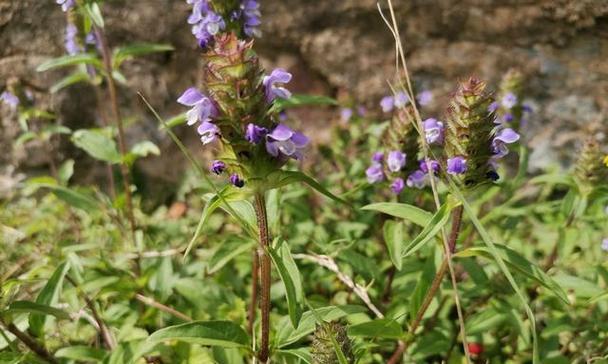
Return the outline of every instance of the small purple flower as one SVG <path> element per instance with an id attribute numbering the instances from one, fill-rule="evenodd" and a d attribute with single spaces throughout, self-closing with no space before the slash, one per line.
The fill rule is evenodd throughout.
<path id="1" fill-rule="evenodd" d="M 286 111 L 284 110 L 278 113 L 280 114 L 278 116 L 280 121 L 283 122 L 288 120 L 288 116 Z"/>
<path id="2" fill-rule="evenodd" d="M 514 119 L 514 118 L 513 114 L 509 113 L 505 113 L 502 118 L 502 121 L 506 123 L 509 123 L 513 121 Z"/>
<path id="3" fill-rule="evenodd" d="M 82 52 L 82 48 L 78 43 L 77 35 L 78 37 L 78 29 L 73 23 L 68 23 L 65 30 L 65 46 L 66 52 L 70 55 L 75 55 Z"/>
<path id="4" fill-rule="evenodd" d="M 488 107 L 488 112 L 493 113 L 497 111 L 499 106 L 498 102 L 494 101 Z"/>
<path id="5" fill-rule="evenodd" d="M 439 143 L 443 143 L 444 133 L 444 126 L 443 122 L 439 121 L 434 118 L 429 118 L 423 121 L 423 127 L 425 134 L 426 141 L 430 144 Z"/>
<path id="6" fill-rule="evenodd" d="M 414 187 L 420 189 L 424 188 L 426 185 L 427 180 L 427 176 L 425 172 L 421 170 L 417 170 L 415 171 L 409 175 L 406 182 L 408 187 Z"/>
<path id="7" fill-rule="evenodd" d="M 409 102 L 409 98 L 407 94 L 403 92 L 399 92 L 395 95 L 394 102 L 395 107 L 400 108 L 402 108 L 406 106 Z"/>
<path id="8" fill-rule="evenodd" d="M 301 133 L 295 132 L 284 124 L 278 124 L 266 137 L 266 148 L 269 154 L 275 157 L 279 157 L 279 155 L 287 156 L 299 160 L 303 157 L 303 150 L 309 142 L 309 139 Z"/>
<path id="9" fill-rule="evenodd" d="M 9 106 L 10 108 L 14 110 L 19 106 L 20 102 L 19 98 L 10 92 L 8 91 L 4 91 L 0 96 L 0 102 L 2 102 Z"/>
<path id="10" fill-rule="evenodd" d="M 374 162 L 380 164 L 383 162 L 384 157 L 384 153 L 382 152 L 375 152 L 372 157 L 372 162 Z"/>
<path id="11" fill-rule="evenodd" d="M 373 163 L 366 171 L 366 176 L 369 183 L 374 184 L 374 183 L 378 183 L 384 180 L 384 175 L 382 165 L 378 163 Z"/>
<path id="12" fill-rule="evenodd" d="M 260 6 L 257 0 L 243 0 L 241 7 L 242 12 L 244 21 L 244 31 L 247 36 L 252 37 L 261 37 L 261 32 L 259 28 L 261 24 L 261 14 L 259 10 Z"/>
<path id="13" fill-rule="evenodd" d="M 291 96 L 291 92 L 283 87 L 277 86 L 277 84 L 285 84 L 290 82 L 292 78 L 292 75 L 283 69 L 279 68 L 273 70 L 269 76 L 264 76 L 263 80 L 263 84 L 265 88 L 266 99 L 270 104 L 276 97 L 280 98 L 287 99 Z"/>
<path id="14" fill-rule="evenodd" d="M 203 121 L 197 129 L 198 134 L 201 136 L 201 140 L 204 145 L 213 142 L 220 134 L 220 129 L 214 124 L 208 121 Z"/>
<path id="15" fill-rule="evenodd" d="M 210 170 L 212 172 L 218 175 L 222 174 L 225 170 L 226 168 L 226 164 L 222 161 L 218 160 L 214 160 L 211 165 Z"/>
<path id="16" fill-rule="evenodd" d="M 450 174 L 454 175 L 463 174 L 467 171 L 467 160 L 462 157 L 458 156 L 453 158 L 449 158 L 447 161 L 447 173 Z"/>
<path id="17" fill-rule="evenodd" d="M 199 22 L 193 26 L 192 31 L 193 34 L 198 41 L 200 47 L 205 48 L 209 44 L 215 35 L 225 28 L 225 23 L 222 17 L 218 14 L 212 11 L 208 11 L 204 18 Z"/>
<path id="18" fill-rule="evenodd" d="M 525 102 L 522 106 L 522 111 L 526 113 L 532 113 L 533 111 L 533 109 L 531 105 L 526 103 Z"/>
<path id="19" fill-rule="evenodd" d="M 394 97 L 392 96 L 386 96 L 381 99 L 380 104 L 381 107 L 383 112 L 387 113 L 392 111 L 394 107 L 395 101 Z"/>
<path id="20" fill-rule="evenodd" d="M 229 177 L 230 183 L 236 187 L 240 188 L 244 187 L 245 183 L 245 181 L 240 178 L 238 174 L 234 173 Z"/>
<path id="21" fill-rule="evenodd" d="M 211 121 L 211 118 L 216 117 L 218 113 L 217 109 L 211 99 L 200 92 L 197 88 L 191 87 L 184 92 L 178 99 L 177 102 L 185 106 L 188 106 L 192 108 L 187 112 L 187 125 L 193 125 L 198 122 L 207 122 Z"/>
<path id="22" fill-rule="evenodd" d="M 602 250 L 603 250 L 608 252 L 608 238 L 604 239 L 603 240 L 601 246 Z"/>
<path id="23" fill-rule="evenodd" d="M 388 154 L 387 161 L 388 169 L 392 172 L 398 172 L 405 166 L 406 162 L 406 154 L 402 152 L 398 151 L 392 151 Z"/>
<path id="24" fill-rule="evenodd" d="M 365 117 L 367 113 L 367 110 L 364 105 L 363 107 L 362 105 L 360 106 L 358 106 L 357 110 L 358 116 L 363 117 Z"/>
<path id="25" fill-rule="evenodd" d="M 56 0 L 57 5 L 61 5 L 62 11 L 66 12 L 75 6 L 75 0 Z"/>
<path id="26" fill-rule="evenodd" d="M 513 108 L 517 103 L 518 99 L 516 95 L 511 92 L 507 92 L 503 97 L 501 101 L 502 106 L 509 110 Z"/>
<path id="27" fill-rule="evenodd" d="M 494 158 L 501 158 L 507 155 L 509 151 L 507 145 L 507 144 L 511 144 L 516 142 L 520 139 L 520 135 L 511 128 L 506 128 L 500 130 L 496 135 L 492 142 L 492 150 L 494 154 Z"/>
<path id="28" fill-rule="evenodd" d="M 396 178 L 392 183 L 390 187 L 391 187 L 392 192 L 397 195 L 401 193 L 403 190 L 405 186 L 405 183 L 403 179 L 401 178 Z"/>
<path id="29" fill-rule="evenodd" d="M 187 0 L 187 3 L 193 5 L 192 14 L 189 16 L 188 21 L 189 24 L 196 24 L 203 20 L 205 14 L 210 11 L 210 8 L 207 0 Z"/>
<path id="30" fill-rule="evenodd" d="M 268 129 L 264 127 L 261 127 L 250 122 L 247 126 L 245 135 L 245 139 L 251 143 L 254 144 L 259 144 L 264 138 L 268 133 Z"/>
<path id="31" fill-rule="evenodd" d="M 344 122 L 349 122 L 353 115 L 353 110 L 349 108 L 342 108 L 340 114 L 341 120 Z"/>
<path id="32" fill-rule="evenodd" d="M 430 164 L 431 170 L 435 173 L 439 171 L 440 167 L 440 165 L 438 161 L 434 160 L 428 160 L 428 164 Z M 419 160 L 419 167 L 421 171 L 425 174 L 429 172 L 427 161 L 423 160 Z"/>
<path id="33" fill-rule="evenodd" d="M 425 90 L 418 94 L 416 98 L 417 98 L 418 103 L 422 106 L 426 106 L 432 103 L 434 97 L 432 92 L 428 90 Z"/>

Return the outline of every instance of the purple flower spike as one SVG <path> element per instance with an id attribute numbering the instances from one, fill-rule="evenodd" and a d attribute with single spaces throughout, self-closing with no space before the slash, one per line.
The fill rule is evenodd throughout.
<path id="1" fill-rule="evenodd" d="M 602 250 L 606 251 L 607 253 L 608 251 L 608 238 L 604 239 L 603 240 L 601 246 Z"/>
<path id="2" fill-rule="evenodd" d="M 450 174 L 454 175 L 463 174 L 467 171 L 467 161 L 462 157 L 458 156 L 453 158 L 449 158 L 447 161 L 447 173 Z"/>
<path id="3" fill-rule="evenodd" d="M 198 122 L 208 122 L 212 118 L 217 116 L 217 109 L 211 99 L 201 93 L 198 89 L 191 87 L 184 92 L 178 99 L 177 102 L 185 106 L 190 106 L 191 108 L 187 113 L 187 125 L 193 125 Z"/>
<path id="4" fill-rule="evenodd" d="M 275 157 L 282 155 L 299 160 L 303 157 L 303 150 L 309 142 L 309 139 L 301 133 L 295 132 L 284 124 L 280 124 L 275 127 L 273 131 L 266 136 L 266 148 L 269 154 Z"/>
<path id="5" fill-rule="evenodd" d="M 497 111 L 499 106 L 498 102 L 494 101 L 488 107 L 488 112 L 493 113 Z"/>
<path id="6" fill-rule="evenodd" d="M 431 170 L 435 173 L 439 171 L 440 167 L 439 162 L 435 160 L 430 160 L 429 159 L 428 164 L 430 164 Z M 427 161 L 423 160 L 419 160 L 419 167 L 421 171 L 425 174 L 429 172 Z"/>
<path id="7" fill-rule="evenodd" d="M 73 23 L 68 23 L 65 30 L 65 46 L 66 52 L 70 55 L 75 55 L 82 52 L 82 49 L 77 40 L 78 33 L 78 29 Z"/>
<path id="8" fill-rule="evenodd" d="M 260 6 L 257 0 L 243 0 L 243 1 L 240 7 L 243 15 L 244 25 L 244 31 L 247 36 L 252 37 L 261 37 L 261 32 L 259 28 L 261 24 L 261 14 L 259 10 Z"/>
<path id="9" fill-rule="evenodd" d="M 395 107 L 400 108 L 402 108 L 406 106 L 409 102 L 409 98 L 407 94 L 403 92 L 400 92 L 395 95 L 394 102 Z"/>
<path id="10" fill-rule="evenodd" d="M 75 6 L 75 0 L 56 0 L 57 5 L 61 5 L 62 11 L 66 12 Z"/>
<path id="11" fill-rule="evenodd" d="M 271 74 L 263 78 L 263 84 L 265 88 L 266 99 L 269 103 L 278 97 L 279 98 L 287 99 L 292 96 L 290 91 L 283 87 L 277 86 L 277 84 L 285 84 L 290 82 L 292 78 L 292 75 L 283 69 L 279 68 L 273 70 Z"/>
<path id="12" fill-rule="evenodd" d="M 423 121 L 423 127 L 425 134 L 426 141 L 430 144 L 438 143 L 442 143 L 444 138 L 444 123 L 433 118 L 430 118 Z"/>
<path id="13" fill-rule="evenodd" d="M 516 95 L 510 92 L 508 92 L 508 93 L 504 95 L 501 101 L 502 106 L 506 108 L 507 109 L 512 109 L 517 103 L 518 99 Z"/>
<path id="14" fill-rule="evenodd" d="M 425 90 L 418 94 L 416 98 L 418 102 L 421 106 L 426 106 L 432 103 L 434 97 L 432 92 L 427 90 Z"/>
<path id="15" fill-rule="evenodd" d="M 380 106 L 381 106 L 383 112 L 387 113 L 392 111 L 394 107 L 395 100 L 394 97 L 390 96 L 384 96 L 380 102 Z"/>
<path id="16" fill-rule="evenodd" d="M 401 178 L 397 178 L 392 182 L 391 187 L 391 189 L 394 194 L 399 195 L 403 190 L 405 186 L 405 183 L 403 179 Z"/>
<path id="17" fill-rule="evenodd" d="M 500 130 L 496 135 L 492 142 L 492 147 L 494 155 L 494 158 L 501 158 L 507 155 L 509 151 L 507 145 L 507 144 L 511 144 L 516 142 L 520 139 L 520 135 L 511 128 L 506 128 Z"/>
<path id="18" fill-rule="evenodd" d="M 264 127 L 261 127 L 250 122 L 247 126 L 245 135 L 245 139 L 251 143 L 254 144 L 259 144 L 264 138 L 268 133 L 268 129 Z"/>
<path id="19" fill-rule="evenodd" d="M 197 129 L 198 134 L 201 136 L 201 140 L 203 144 L 208 144 L 214 141 L 220 134 L 220 129 L 214 124 L 207 121 L 203 121 Z"/>
<path id="20" fill-rule="evenodd" d="M 8 91 L 4 91 L 0 96 L 0 102 L 2 102 L 9 106 L 9 107 L 14 110 L 19 106 L 20 102 L 19 98 L 10 92 Z"/>
<path id="21" fill-rule="evenodd" d="M 341 120 L 344 122 L 349 122 L 353 115 L 353 110 L 349 108 L 342 108 L 340 114 Z"/>
<path id="22" fill-rule="evenodd" d="M 408 187 L 414 187 L 420 189 L 424 188 L 426 186 L 427 176 L 425 172 L 421 170 L 416 170 L 415 172 L 411 173 L 408 177 L 406 182 Z"/>
<path id="23" fill-rule="evenodd" d="M 214 160 L 211 165 L 210 170 L 212 172 L 218 175 L 222 174 L 226 168 L 226 164 L 223 162 L 219 160 Z"/>
<path id="24" fill-rule="evenodd" d="M 241 179 L 238 175 L 239 174 L 234 173 L 229 177 L 230 183 L 236 187 L 240 188 L 244 187 L 245 183 L 245 181 Z"/>
<path id="25" fill-rule="evenodd" d="M 368 182 L 372 184 L 377 183 L 378 183 L 384 180 L 384 175 L 382 166 L 378 163 L 373 163 L 366 171 L 366 175 Z"/>
<path id="26" fill-rule="evenodd" d="M 372 157 L 372 162 L 374 162 L 380 164 L 383 162 L 384 157 L 384 153 L 382 152 L 375 152 Z"/>
<path id="27" fill-rule="evenodd" d="M 398 172 L 405 166 L 406 162 L 406 154 L 399 151 L 392 151 L 388 154 L 387 161 L 388 169 L 392 172 Z"/>

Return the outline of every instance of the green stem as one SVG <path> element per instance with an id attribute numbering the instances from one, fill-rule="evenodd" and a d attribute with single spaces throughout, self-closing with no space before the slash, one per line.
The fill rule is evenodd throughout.
<path id="1" fill-rule="evenodd" d="M 46 362 L 52 364 L 57 364 L 59 363 L 53 355 L 41 344 L 33 338 L 26 333 L 20 330 L 12 323 L 6 323 L 0 320 L 0 324 L 3 326 L 20 341 L 39 357 Z"/>
<path id="2" fill-rule="evenodd" d="M 408 331 L 408 336 L 403 343 L 399 343 L 397 348 L 387 363 L 388 364 L 396 364 L 400 362 L 403 354 L 410 344 L 413 337 L 440 286 L 443 279 L 449 268 L 448 256 L 448 252 L 446 252 L 446 256 L 443 261 L 433 280 L 433 281 Z M 455 247 L 459 234 L 462 223 L 463 205 L 456 207 L 452 213 L 452 226 L 448 242 L 448 246 L 451 254 L 455 251 Z"/>
<path id="3" fill-rule="evenodd" d="M 263 252 L 260 258 L 261 288 L 261 295 L 260 299 L 261 311 L 261 326 L 262 328 L 261 343 L 258 357 L 261 363 L 266 363 L 269 357 L 270 311 L 271 267 L 271 259 L 268 250 L 270 246 L 270 235 L 268 227 L 267 214 L 265 200 L 263 193 L 257 193 L 255 196 L 255 201 L 254 205 L 256 214 L 259 231 L 259 236 L 260 248 Z"/>

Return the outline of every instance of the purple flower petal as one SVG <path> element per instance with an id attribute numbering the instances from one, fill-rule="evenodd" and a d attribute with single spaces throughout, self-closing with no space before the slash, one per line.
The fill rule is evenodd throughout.
<path id="1" fill-rule="evenodd" d="M 606 251 L 607 253 L 608 251 L 608 238 L 604 239 L 603 240 L 601 246 L 602 250 Z"/>
<path id="2" fill-rule="evenodd" d="M 430 144 L 439 143 L 443 143 L 444 133 L 444 124 L 441 122 L 433 118 L 430 118 L 423 121 L 423 128 L 425 132 L 425 137 L 426 141 Z"/>
<path id="3" fill-rule="evenodd" d="M 201 140 L 204 144 L 208 144 L 214 141 L 220 133 L 219 128 L 214 124 L 207 121 L 203 121 L 197 129 L 198 134 L 201 135 Z"/>
<path id="4" fill-rule="evenodd" d="M 458 157 L 451 158 L 447 160 L 447 173 L 450 174 L 454 175 L 463 174 L 467 171 L 467 162 L 463 157 L 457 156 Z"/>
<path id="5" fill-rule="evenodd" d="M 388 168 L 391 172 L 397 172 L 399 171 L 405 166 L 406 162 L 406 154 L 399 151 L 391 151 L 388 156 L 387 158 L 387 162 Z"/>
<path id="6" fill-rule="evenodd" d="M 295 147 L 302 148 L 309 144 L 309 138 L 307 137 L 303 134 L 299 132 L 295 132 L 290 140 L 297 146 Z"/>
<path id="7" fill-rule="evenodd" d="M 494 140 L 498 140 L 504 143 L 510 144 L 516 142 L 520 139 L 520 135 L 512 129 L 510 128 L 506 128 L 501 130 L 500 130 L 496 136 L 495 136 Z"/>
<path id="8" fill-rule="evenodd" d="M 402 192 L 405 186 L 405 183 L 403 179 L 401 178 L 396 178 L 392 183 L 391 185 L 391 189 L 393 193 L 398 195 L 399 194 Z"/>
<path id="9" fill-rule="evenodd" d="M 268 129 L 263 127 L 261 127 L 252 123 L 249 123 L 246 128 L 245 139 L 251 143 L 253 144 L 257 144 L 261 142 L 268 133 Z"/>
<path id="10" fill-rule="evenodd" d="M 177 100 L 177 102 L 183 105 L 188 106 L 193 106 L 202 101 L 205 96 L 197 89 L 195 87 L 191 87 L 186 90 Z"/>
<path id="11" fill-rule="evenodd" d="M 426 184 L 427 178 L 427 176 L 425 172 L 421 170 L 416 170 L 415 172 L 411 173 L 408 177 L 406 182 L 408 187 L 414 187 L 420 189 L 424 188 Z"/>
<path id="12" fill-rule="evenodd" d="M 293 135 L 294 133 L 292 129 L 287 126 L 283 124 L 278 124 L 272 131 L 268 136 L 270 138 L 276 141 L 284 141 L 290 139 Z"/>
<path id="13" fill-rule="evenodd" d="M 375 152 L 372 157 L 372 162 L 380 163 L 380 165 L 383 161 L 384 157 L 384 153 L 382 152 Z"/>
<path id="14" fill-rule="evenodd" d="M 403 92 L 400 92 L 395 95 L 394 102 L 395 107 L 400 108 L 402 108 L 406 106 L 409 102 L 409 98 L 407 94 Z"/>
<path id="15" fill-rule="evenodd" d="M 392 111 L 394 107 L 394 101 L 395 103 L 394 97 L 390 96 L 386 96 L 380 101 L 380 105 L 382 109 L 383 112 L 387 113 Z"/>
<path id="16" fill-rule="evenodd" d="M 512 109 L 517 103 L 518 99 L 516 95 L 510 92 L 507 92 L 503 97 L 501 101 L 502 106 L 506 108 L 507 109 Z"/>
<path id="17" fill-rule="evenodd" d="M 271 102 L 278 97 L 286 99 L 291 97 L 291 92 L 285 88 L 275 85 L 278 84 L 283 84 L 288 83 L 292 80 L 292 75 L 283 69 L 279 68 L 273 70 L 270 75 L 263 77 L 263 83 L 265 90 L 266 98 L 267 102 Z"/>
<path id="18" fill-rule="evenodd" d="M 431 91 L 425 90 L 416 96 L 418 103 L 422 106 L 426 106 L 430 104 L 433 100 L 433 94 Z"/>
<path id="19" fill-rule="evenodd" d="M 366 176 L 369 183 L 376 183 L 380 182 L 384 180 L 384 175 L 382 165 L 381 165 L 377 163 L 373 163 L 366 171 Z"/>

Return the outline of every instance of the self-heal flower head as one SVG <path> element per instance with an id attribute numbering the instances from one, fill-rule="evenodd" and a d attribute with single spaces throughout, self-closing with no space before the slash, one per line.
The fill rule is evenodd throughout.
<path id="1" fill-rule="evenodd" d="M 210 98 L 201 93 L 198 89 L 191 87 L 184 92 L 178 99 L 177 102 L 185 106 L 188 106 L 192 108 L 187 112 L 187 125 L 193 125 L 199 122 L 208 122 L 214 117 L 216 117 L 218 112 L 216 107 Z"/>
<path id="2" fill-rule="evenodd" d="M 268 129 L 264 127 L 261 127 L 252 123 L 249 123 L 246 128 L 245 139 L 251 143 L 254 144 L 259 144 L 264 138 L 268 133 Z"/>
<path id="3" fill-rule="evenodd" d="M 406 183 L 408 187 L 414 187 L 420 189 L 425 188 L 427 179 L 427 175 L 424 171 L 420 170 L 416 170 L 408 176 Z"/>
<path id="4" fill-rule="evenodd" d="M 439 121 L 434 118 L 430 118 L 423 121 L 423 127 L 425 134 L 425 138 L 428 144 L 442 143 L 444 138 L 444 126 L 443 122 Z"/>
<path id="5" fill-rule="evenodd" d="M 513 108 L 517 103 L 518 99 L 516 95 L 511 92 L 507 92 L 502 98 L 501 102 L 502 106 L 509 110 Z"/>
<path id="6" fill-rule="evenodd" d="M 382 165 L 378 163 L 373 163 L 366 171 L 366 175 L 368 182 L 372 184 L 377 183 L 378 183 L 384 180 L 384 174 Z"/>
<path id="7" fill-rule="evenodd" d="M 394 107 L 395 100 L 393 96 L 386 96 L 381 99 L 380 104 L 381 107 L 383 112 L 387 113 L 392 111 Z"/>
<path id="8" fill-rule="evenodd" d="M 74 55 L 78 54 L 82 52 L 82 48 L 78 43 L 78 29 L 73 23 L 68 23 L 65 30 L 65 46 L 66 52 L 70 55 Z"/>
<path id="9" fill-rule="evenodd" d="M 201 142 L 205 145 L 215 141 L 220 134 L 220 130 L 216 125 L 208 121 L 204 121 L 198 126 L 197 130 L 198 134 L 202 137 L 200 137 Z"/>
<path id="10" fill-rule="evenodd" d="M 391 151 L 388 155 L 387 159 L 387 163 L 388 169 L 392 172 L 398 172 L 405 166 L 406 162 L 406 154 L 402 152 L 398 151 Z"/>
<path id="11" fill-rule="evenodd" d="M 66 12 L 68 11 L 75 6 L 75 0 L 56 0 L 57 5 L 61 5 L 62 11 Z"/>
<path id="12" fill-rule="evenodd" d="M 421 106 L 426 106 L 433 102 L 434 97 L 432 92 L 428 90 L 425 90 L 418 94 L 416 98 L 418 102 Z"/>
<path id="13" fill-rule="evenodd" d="M 608 252 L 608 238 L 604 238 L 606 239 L 603 239 L 601 246 L 602 250 L 603 250 L 607 252 Z"/>
<path id="14" fill-rule="evenodd" d="M 222 161 L 218 160 L 214 160 L 211 165 L 210 167 L 210 171 L 215 174 L 219 175 L 223 173 L 226 168 L 226 164 Z"/>
<path id="15" fill-rule="evenodd" d="M 382 152 L 375 152 L 372 156 L 372 162 L 378 163 L 380 164 L 383 162 L 384 158 L 384 153 Z"/>
<path id="16" fill-rule="evenodd" d="M 421 171 L 425 174 L 429 172 L 429 164 L 431 169 L 434 173 L 435 173 L 439 171 L 440 167 L 440 165 L 438 161 L 430 159 L 428 162 L 424 160 L 420 160 L 419 163 L 419 167 Z"/>
<path id="17" fill-rule="evenodd" d="M 4 103 L 14 110 L 17 108 L 20 103 L 20 102 L 19 98 L 10 92 L 8 91 L 4 91 L 0 96 L 0 100 L 3 104 Z"/>
<path id="18" fill-rule="evenodd" d="M 349 122 L 353 115 L 353 110 L 350 108 L 342 108 L 340 113 L 340 117 L 343 122 Z"/>
<path id="19" fill-rule="evenodd" d="M 509 152 L 507 144 L 511 144 L 516 142 L 520 139 L 520 135 L 511 128 L 502 129 L 497 133 L 492 142 L 492 149 L 494 154 L 494 158 L 501 158 L 507 155 Z"/>
<path id="20" fill-rule="evenodd" d="M 458 156 L 453 158 L 449 158 L 447 161 L 447 173 L 450 174 L 455 175 L 464 174 L 467 170 L 467 161 L 462 157 Z"/>
<path id="21" fill-rule="evenodd" d="M 245 183 L 245 181 L 237 174 L 235 173 L 231 175 L 229 179 L 231 184 L 235 186 L 236 187 L 240 188 L 244 187 Z"/>
<path id="22" fill-rule="evenodd" d="M 309 139 L 301 133 L 295 132 L 287 126 L 283 124 L 278 124 L 266 137 L 266 148 L 269 154 L 275 157 L 279 157 L 280 155 L 290 157 L 299 160 L 303 157 L 303 151 L 309 142 Z"/>
<path id="23" fill-rule="evenodd" d="M 399 92 L 395 95 L 394 99 L 394 103 L 395 107 L 400 108 L 402 108 L 406 106 L 409 102 L 409 98 L 407 94 L 403 92 Z"/>
<path id="24" fill-rule="evenodd" d="M 401 178 L 396 178 L 391 184 L 391 186 L 390 186 L 393 193 L 397 195 L 400 194 L 403 190 L 405 186 L 405 183 L 403 179 Z"/>
<path id="25" fill-rule="evenodd" d="M 291 92 L 285 88 L 280 86 L 281 84 L 285 84 L 290 82 L 292 78 L 292 75 L 283 69 L 279 68 L 273 70 L 270 75 L 264 76 L 263 80 L 263 84 L 265 88 L 265 93 L 267 102 L 271 102 L 277 98 L 287 99 L 291 96 Z"/>

